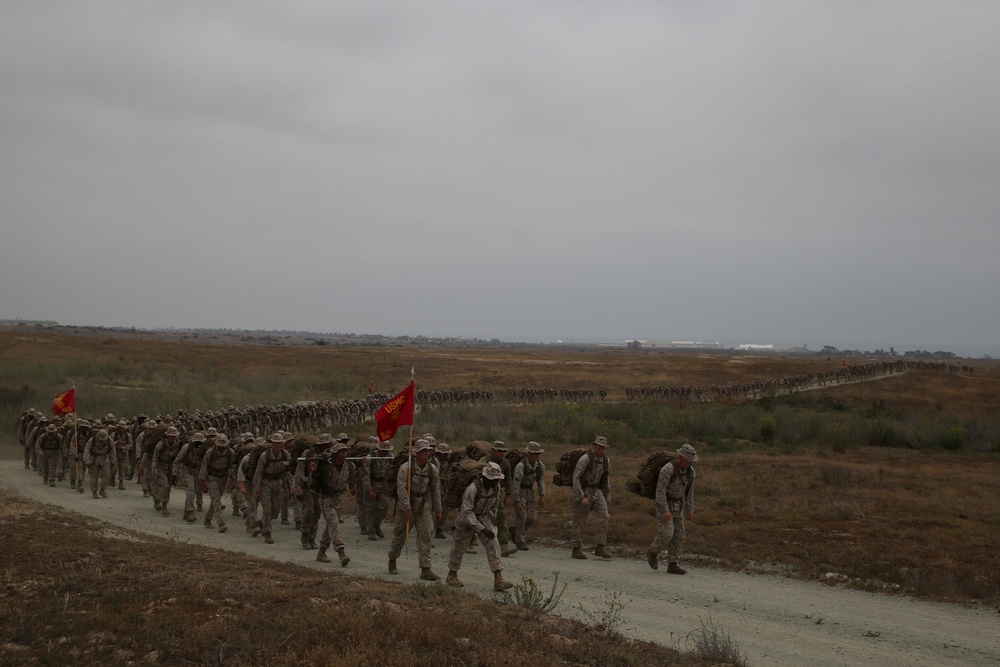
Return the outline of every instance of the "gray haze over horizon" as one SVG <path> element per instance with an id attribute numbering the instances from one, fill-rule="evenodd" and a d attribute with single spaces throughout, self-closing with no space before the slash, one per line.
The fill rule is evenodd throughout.
<path id="1" fill-rule="evenodd" d="M 0 318 L 43 319 L 78 325 L 293 330 L 546 341 L 692 340 L 859 349 L 946 350 L 967 356 L 1000 355 L 1000 88 L 999 3 L 980 1 L 568 2 L 91 2 L 45 1 L 0 3 Z"/>

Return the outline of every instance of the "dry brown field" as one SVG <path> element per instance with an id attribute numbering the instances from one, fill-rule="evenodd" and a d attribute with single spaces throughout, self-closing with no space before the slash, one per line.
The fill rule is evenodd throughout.
<path id="1" fill-rule="evenodd" d="M 625 484 L 651 450 L 690 440 L 700 451 L 697 516 L 688 531 L 688 561 L 699 566 L 772 571 L 870 589 L 947 600 L 997 604 L 1000 599 L 1000 553 L 996 548 L 1000 534 L 1000 459 L 996 445 L 958 451 L 904 449 L 864 446 L 799 448 L 759 442 L 707 439 L 694 432 L 682 438 L 645 439 L 638 448 L 608 450 L 614 462 L 611 546 L 621 557 L 641 557 L 655 530 L 649 501 L 625 492 Z M 383 390 L 401 389 L 415 367 L 418 389 L 490 388 L 501 402 L 508 387 L 605 388 L 609 401 L 624 401 L 624 387 L 638 385 L 701 385 L 776 378 L 832 369 L 861 360 L 805 356 L 746 355 L 575 347 L 442 348 L 431 346 L 319 346 L 292 340 L 270 345 L 97 336 L 11 330 L 0 333 L 0 366 L 37 358 L 52 363 L 82 357 L 128 368 L 147 367 L 149 375 L 126 380 L 135 387 L 169 384 L 170 369 L 193 373 L 208 368 L 267 383 L 269 378 L 311 377 L 328 372 L 347 379 L 344 396 L 362 396 L 370 381 Z M 786 399 L 793 409 L 873 410 L 928 422 L 960 416 L 967 420 L 993 420 L 1000 410 L 1000 364 L 988 360 L 964 361 L 975 373 L 915 372 L 861 383 L 817 389 Z M 552 487 L 535 536 L 553 544 L 565 544 L 569 511 L 567 490 Z M 544 443 L 549 466 L 573 443 L 559 438 Z M 284 400 L 337 398 L 304 384 Z"/>

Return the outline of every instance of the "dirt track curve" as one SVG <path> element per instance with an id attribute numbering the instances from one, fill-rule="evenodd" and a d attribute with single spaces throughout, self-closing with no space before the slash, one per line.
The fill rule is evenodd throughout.
<path id="1" fill-rule="evenodd" d="M 606 563 L 592 557 L 586 561 L 570 560 L 568 550 L 535 547 L 505 560 L 505 577 L 517 583 L 523 575 L 532 578 L 547 592 L 555 572 L 568 586 L 557 612 L 579 618 L 600 613 L 608 608 L 611 593 L 619 591 L 623 605 L 620 630 L 630 636 L 668 644 L 710 620 L 733 635 L 754 665 L 823 666 L 861 665 L 990 666 L 1000 665 L 1000 616 L 995 609 L 930 603 L 762 575 L 751 575 L 693 567 L 689 575 L 681 577 L 651 570 L 645 562 L 618 558 Z M 325 569 L 341 570 L 337 564 L 316 564 L 315 552 L 302 550 L 293 527 L 279 526 L 274 534 L 277 543 L 271 547 L 247 536 L 234 518 L 226 535 L 180 520 L 183 491 L 172 494 L 173 517 L 159 517 L 133 481 L 125 491 L 109 490 L 109 500 L 96 500 L 70 490 L 66 481 L 53 488 L 43 486 L 37 474 L 25 470 L 19 461 L 0 461 L 0 485 L 37 501 L 98 518 L 112 525 L 164 537 Z M 371 542 L 360 534 L 349 516 L 343 532 L 351 562 L 345 573 L 416 583 L 418 571 L 415 550 L 412 545 L 399 561 L 401 574 L 394 578 L 386 573 L 387 541 Z M 488 593 L 491 582 L 481 547 L 480 554 L 466 556 L 461 573 L 467 591 Z M 433 559 L 437 573 L 444 574 L 450 540 L 435 540 Z"/>

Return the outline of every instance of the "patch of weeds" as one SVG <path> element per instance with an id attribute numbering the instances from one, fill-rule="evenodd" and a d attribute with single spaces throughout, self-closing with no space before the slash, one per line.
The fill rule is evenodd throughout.
<path id="1" fill-rule="evenodd" d="M 877 638 L 881 635 L 880 631 L 872 631 L 870 630 L 863 633 L 863 637 L 870 638 Z"/>
<path id="2" fill-rule="evenodd" d="M 714 664 L 733 665 L 739 667 L 746 667 L 748 663 L 748 658 L 732 635 L 709 618 L 707 622 L 699 617 L 701 627 L 691 631 L 683 639 L 690 648 L 690 652 L 702 660 Z"/>
<path id="3" fill-rule="evenodd" d="M 585 609 L 581 602 L 575 607 L 583 616 L 588 624 L 593 625 L 603 630 L 610 635 L 621 635 L 622 613 L 627 605 L 632 603 L 631 599 L 623 600 L 621 591 L 613 591 L 605 596 L 603 605 L 593 611 Z"/>
<path id="4" fill-rule="evenodd" d="M 853 480 L 853 475 L 850 469 L 840 466 L 825 466 L 820 469 L 820 477 L 823 484 L 837 488 L 844 488 L 852 484 Z"/>
<path id="5" fill-rule="evenodd" d="M 559 573 L 556 573 L 551 589 L 547 595 L 540 590 L 534 580 L 528 577 L 522 577 L 522 583 L 516 584 L 508 591 L 495 592 L 492 598 L 498 602 L 514 605 L 526 609 L 543 613 L 549 613 L 557 607 L 568 584 L 565 584 L 559 589 L 558 584 Z"/>

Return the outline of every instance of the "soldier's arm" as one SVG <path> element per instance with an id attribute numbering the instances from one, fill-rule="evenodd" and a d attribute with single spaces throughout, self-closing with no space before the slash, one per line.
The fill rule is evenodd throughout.
<path id="1" fill-rule="evenodd" d="M 669 510 L 667 495 L 667 489 L 673 473 L 673 463 L 668 463 L 661 467 L 658 475 L 655 493 L 655 502 L 656 510 L 659 514 L 663 514 Z"/>
<path id="2" fill-rule="evenodd" d="M 513 495 L 514 502 L 518 504 L 522 504 L 522 494 L 521 483 L 522 485 L 525 469 L 524 461 L 517 463 L 513 471 L 513 479 L 512 484 L 514 491 Z"/>
<path id="3" fill-rule="evenodd" d="M 572 483 L 572 497 L 573 501 L 580 501 L 584 496 L 582 485 L 582 476 L 588 467 L 589 461 L 589 454 L 583 454 L 578 460 L 573 472 Z"/>
<path id="4" fill-rule="evenodd" d="M 411 510 L 410 500 L 407 487 L 408 465 L 404 464 L 399 468 L 396 481 L 398 502 L 398 507 L 404 511 Z"/>
<path id="5" fill-rule="evenodd" d="M 539 472 L 537 480 L 538 495 L 542 499 L 545 495 L 545 466 L 543 462 L 539 461 Z"/>
<path id="6" fill-rule="evenodd" d="M 486 528 L 475 514 L 474 509 L 476 498 L 478 494 L 478 489 L 474 481 L 463 492 L 459 513 L 467 523 L 471 524 L 477 533 Z"/>
<path id="7" fill-rule="evenodd" d="M 435 466 L 431 468 L 430 491 L 432 495 L 432 506 L 434 514 L 440 514 L 442 511 L 441 488 L 439 472 L 438 468 Z"/>
<path id="8" fill-rule="evenodd" d="M 695 485 L 696 473 L 693 467 L 691 469 L 691 481 L 687 489 L 685 508 L 686 513 L 693 514 L 695 507 L 695 493 L 694 489 Z"/>
<path id="9" fill-rule="evenodd" d="M 198 479 L 203 482 L 207 481 L 208 472 L 209 464 L 209 460 L 211 457 L 211 452 L 207 452 L 203 455 L 201 464 L 199 468 Z"/>

